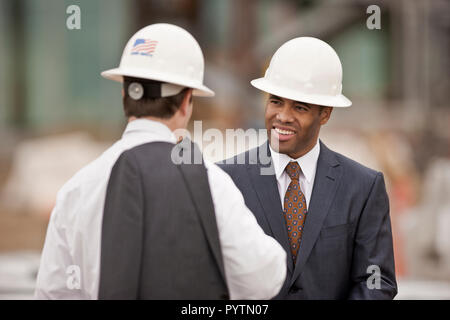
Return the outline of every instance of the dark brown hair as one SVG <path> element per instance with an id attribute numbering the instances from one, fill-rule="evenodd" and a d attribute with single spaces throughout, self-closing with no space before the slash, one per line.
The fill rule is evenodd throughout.
<path id="1" fill-rule="evenodd" d="M 138 118 L 140 117 L 151 116 L 159 118 L 171 118 L 179 108 L 189 88 L 185 88 L 179 93 L 173 96 L 157 98 L 150 98 L 144 97 L 138 100 L 133 99 L 126 93 L 126 89 L 125 83 L 134 81 L 139 82 L 139 79 L 128 77 L 124 77 L 124 86 L 125 94 L 123 98 L 123 104 L 126 117 L 134 116 Z"/>

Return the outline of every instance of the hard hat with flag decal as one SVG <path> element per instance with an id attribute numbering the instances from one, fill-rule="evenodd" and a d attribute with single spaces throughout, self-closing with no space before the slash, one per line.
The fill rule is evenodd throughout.
<path id="1" fill-rule="evenodd" d="M 263 91 L 285 98 L 297 101 L 325 106 L 336 107 L 347 107 L 351 106 L 352 102 L 342 94 L 342 66 L 339 57 L 333 48 L 325 42 L 316 38 L 310 37 L 300 37 L 291 40 L 282 45 L 274 54 L 263 78 L 252 80 L 251 84 L 255 87 Z"/>
<path id="2" fill-rule="evenodd" d="M 166 85 L 161 89 L 170 93 L 161 95 L 166 96 L 179 92 L 176 88 L 188 87 L 193 89 L 193 95 L 198 96 L 214 96 L 214 92 L 203 84 L 204 68 L 204 60 L 201 48 L 197 42 L 191 34 L 178 26 L 162 23 L 147 26 L 135 33 L 127 43 L 123 52 L 119 67 L 102 72 L 101 75 L 106 78 L 123 83 L 123 77 L 128 77 L 151 80 L 161 82 Z"/>

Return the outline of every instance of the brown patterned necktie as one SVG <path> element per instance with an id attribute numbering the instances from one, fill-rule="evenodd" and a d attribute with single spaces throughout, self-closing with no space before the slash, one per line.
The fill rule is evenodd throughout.
<path id="1" fill-rule="evenodd" d="M 283 210 L 287 228 L 292 256 L 294 263 L 295 263 L 299 247 L 304 224 L 306 218 L 307 210 L 306 199 L 300 188 L 299 179 L 301 168 L 297 162 L 289 162 L 285 169 L 291 180 L 284 199 L 284 210 Z"/>

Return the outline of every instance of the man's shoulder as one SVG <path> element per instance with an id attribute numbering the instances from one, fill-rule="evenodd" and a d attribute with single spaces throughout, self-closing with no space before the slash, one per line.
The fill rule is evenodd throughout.
<path id="1" fill-rule="evenodd" d="M 112 158 L 110 154 L 115 151 L 113 145 L 102 153 L 101 155 L 80 169 L 67 181 L 64 184 L 61 188 L 58 193 L 58 198 L 66 197 L 69 195 L 72 197 L 77 194 L 80 194 L 82 189 L 88 188 L 91 185 L 97 185 L 99 181 L 103 181 L 109 173 L 107 169 L 111 164 Z"/>
<path id="2" fill-rule="evenodd" d="M 219 166 L 219 167 L 225 171 L 230 174 L 231 172 L 238 171 L 245 169 L 246 165 L 252 164 L 252 165 L 256 164 L 260 164 L 264 165 L 268 161 L 262 162 L 261 159 L 264 155 L 266 158 L 270 158 L 270 155 L 266 154 L 266 155 L 261 154 L 261 150 L 263 145 L 247 150 L 236 155 L 215 163 Z"/>
<path id="3" fill-rule="evenodd" d="M 216 162 L 216 165 L 225 172 L 232 177 L 238 172 L 243 169 L 243 166 L 237 165 L 237 161 L 238 156 L 244 156 L 249 152 L 247 151 L 238 155 Z"/>
<path id="4" fill-rule="evenodd" d="M 113 145 L 105 151 L 98 157 L 77 171 L 57 192 L 55 206 L 52 212 L 53 220 L 57 220 L 59 224 L 74 225 L 74 221 L 80 217 L 88 217 L 90 213 L 94 212 L 93 208 L 99 203 L 94 200 L 106 187 L 108 177 L 113 160 L 111 153 L 119 152 L 117 148 Z M 78 214 L 83 211 L 83 214 Z"/>
<path id="5" fill-rule="evenodd" d="M 322 144 L 322 148 L 321 152 L 328 153 L 329 158 L 331 154 L 343 169 L 345 177 L 351 179 L 356 182 L 361 181 L 369 183 L 373 183 L 373 182 L 377 176 L 384 176 L 381 172 L 374 169 L 370 168 L 363 164 L 340 153 L 327 148 Z"/>

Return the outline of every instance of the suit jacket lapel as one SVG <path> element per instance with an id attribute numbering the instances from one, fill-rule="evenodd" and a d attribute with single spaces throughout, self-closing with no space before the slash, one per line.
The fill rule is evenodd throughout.
<path id="1" fill-rule="evenodd" d="M 265 149 L 268 155 L 270 155 L 270 150 L 268 147 L 268 143 L 266 142 L 258 148 L 258 154 L 257 161 L 248 160 L 247 167 L 252 184 L 258 196 L 258 198 L 270 227 L 273 235 L 285 250 L 288 256 L 287 262 L 288 268 L 292 273 L 293 269 L 293 265 L 288 236 L 282 208 L 275 173 L 268 175 L 261 175 L 261 168 L 265 168 L 267 174 L 267 168 L 271 165 L 263 166 L 259 158 L 259 157 Z"/>
<path id="2" fill-rule="evenodd" d="M 321 141 L 320 144 L 320 151 L 313 190 L 302 237 L 298 255 L 293 276 L 291 280 L 291 286 L 300 274 L 320 233 L 321 228 L 335 195 L 341 174 L 340 168 L 334 153 L 327 148 Z"/>

